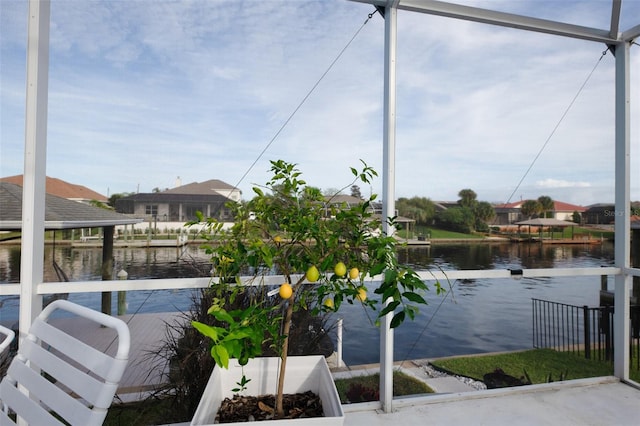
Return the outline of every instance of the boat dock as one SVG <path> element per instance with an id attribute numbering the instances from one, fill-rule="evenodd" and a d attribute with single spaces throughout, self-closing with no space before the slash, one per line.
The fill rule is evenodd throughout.
<path id="1" fill-rule="evenodd" d="M 133 240 L 115 239 L 112 247 L 121 248 L 139 248 L 162 247 L 182 247 L 190 243 L 188 239 L 161 239 L 139 240 Z M 83 248 L 99 248 L 103 247 L 102 239 L 89 239 L 91 240 L 81 241 L 82 240 L 68 242 L 72 247 Z M 60 243 L 56 241 L 56 244 L 65 244 L 65 242 Z"/>
<path id="2" fill-rule="evenodd" d="M 510 241 L 514 243 L 531 243 L 567 245 L 590 244 L 602 244 L 605 239 L 599 238 L 593 238 L 589 236 L 584 237 L 570 238 L 550 238 L 528 237 L 511 237 Z"/>

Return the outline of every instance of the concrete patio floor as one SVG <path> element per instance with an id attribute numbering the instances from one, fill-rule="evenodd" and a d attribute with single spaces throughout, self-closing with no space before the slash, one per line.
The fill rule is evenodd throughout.
<path id="1" fill-rule="evenodd" d="M 404 398 L 394 400 L 392 413 L 380 413 L 378 403 L 369 403 L 342 405 L 345 412 L 345 426 L 366 426 L 389 425 L 403 426 L 424 425 L 562 425 L 588 425 L 617 426 L 640 425 L 640 388 L 622 382 L 616 377 L 602 377 L 511 388 L 475 391 L 452 378 L 444 381 L 425 381 L 436 390 L 437 394 Z M 147 388 L 157 383 L 158 377 L 149 374 L 149 364 L 148 351 L 155 349 L 166 333 L 165 322 L 171 323 L 179 318 L 175 313 L 158 313 L 123 317 L 130 327 L 133 342 L 130 362 L 117 396 L 123 401 L 140 399 Z M 107 329 L 92 328 L 71 319 L 58 319 L 58 326 L 72 331 L 90 344 L 105 345 L 104 350 L 108 352 L 111 341 Z M 422 359 L 404 363 L 402 369 L 418 378 Z M 359 368 L 349 369 L 348 375 L 356 375 Z M 365 370 L 373 366 L 362 366 Z"/>
<path id="2" fill-rule="evenodd" d="M 363 404 L 343 407 L 345 411 L 345 426 L 365 425 L 369 426 L 386 425 L 444 425 L 448 426 L 463 425 L 574 425 L 630 426 L 640 424 L 640 390 L 613 377 L 575 380 L 514 388 L 487 390 L 450 394 L 443 394 L 394 400 L 394 412 L 389 414 L 380 413 L 370 405 Z"/>
<path id="3" fill-rule="evenodd" d="M 521 387 L 449 394 L 443 394 L 394 400 L 394 409 L 392 413 L 382 413 L 377 410 L 378 403 L 365 403 L 342 406 L 345 412 L 344 426 L 372 426 L 385 425 L 405 426 L 424 425 L 447 426 L 542 426 L 546 425 L 563 426 L 635 426 L 640 424 L 640 389 L 624 383 L 613 377 L 592 378 Z M 166 426 L 189 426 L 188 422 Z"/>

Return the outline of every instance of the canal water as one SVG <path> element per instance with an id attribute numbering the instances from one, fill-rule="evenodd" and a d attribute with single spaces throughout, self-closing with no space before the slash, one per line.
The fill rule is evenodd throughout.
<path id="1" fill-rule="evenodd" d="M 406 323 L 394 332 L 394 358 L 398 360 L 524 349 L 532 348 L 532 298 L 544 299 L 567 304 L 597 306 L 599 302 L 600 277 L 557 277 L 547 278 L 457 280 L 440 284 L 449 290 L 445 296 L 438 296 L 433 289 L 426 295 L 430 305 L 422 308 L 415 321 Z M 611 266 L 613 262 L 613 246 L 607 242 L 595 245 L 484 244 L 435 244 L 431 246 L 402 249 L 399 253 L 399 261 L 420 270 L 562 268 Z M 131 279 L 192 277 L 208 276 L 210 268 L 206 255 L 195 246 L 187 246 L 182 248 L 114 249 L 115 271 L 125 270 Z M 328 327 L 338 318 L 343 318 L 343 358 L 348 365 L 379 362 L 379 330 L 375 325 L 375 314 L 357 305 L 344 304 L 329 322 Z M 65 275 L 70 281 L 101 280 L 101 250 L 47 245 L 45 252 L 45 281 L 62 281 Z M 127 313 L 182 311 L 189 310 L 193 294 L 192 290 L 147 290 L 127 292 Z M 18 246 L 0 246 L 0 284 L 19 282 L 20 251 Z M 18 319 L 18 300 L 14 297 L 0 297 L 0 322 L 9 324 Z M 101 297 L 98 293 L 71 293 L 68 300 L 96 309 L 100 309 Z M 117 311 L 115 294 L 113 312 Z"/>

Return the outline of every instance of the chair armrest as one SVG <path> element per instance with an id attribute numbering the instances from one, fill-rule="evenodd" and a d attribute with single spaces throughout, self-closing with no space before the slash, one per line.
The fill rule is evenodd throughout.
<path id="1" fill-rule="evenodd" d="M 0 354 L 4 353 L 5 349 L 6 351 L 15 337 L 15 335 L 14 331 L 1 325 L 0 326 L 0 335 L 4 335 L 5 337 L 0 342 Z"/>

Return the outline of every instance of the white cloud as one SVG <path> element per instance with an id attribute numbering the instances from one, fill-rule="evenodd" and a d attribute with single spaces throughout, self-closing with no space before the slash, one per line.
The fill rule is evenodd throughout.
<path id="1" fill-rule="evenodd" d="M 576 182 L 551 178 L 547 178 L 547 179 L 536 181 L 536 186 L 539 188 L 587 188 L 593 186 L 588 182 Z"/>

